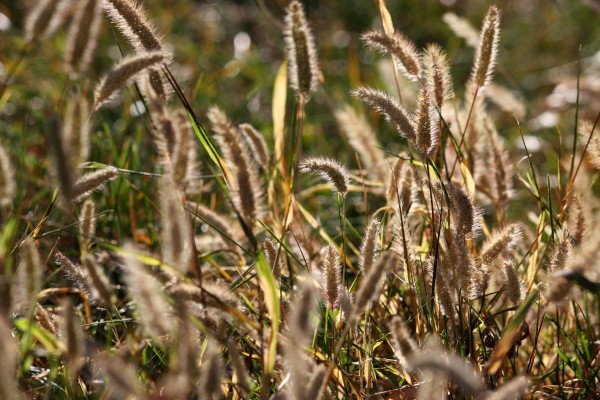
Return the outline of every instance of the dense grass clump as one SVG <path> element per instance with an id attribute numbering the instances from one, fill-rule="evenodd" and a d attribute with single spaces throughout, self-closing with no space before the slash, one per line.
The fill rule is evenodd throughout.
<path id="1" fill-rule="evenodd" d="M 24 8 L 6 7 L 13 23 L 0 47 L 0 242 L 0 399 L 145 399 L 348 398 L 433 399 L 594 398 L 600 395 L 600 281 L 597 180 L 600 163 L 599 105 L 593 98 L 596 60 L 578 55 L 549 99 L 564 106 L 562 110 L 536 110 L 534 90 L 518 95 L 506 77 L 521 82 L 504 60 L 502 31 L 510 36 L 515 14 L 512 3 L 480 9 L 480 31 L 467 19 L 428 4 L 429 20 L 448 24 L 444 46 L 400 29 L 404 16 L 382 0 L 370 5 L 347 3 L 344 13 L 355 7 L 378 21 L 351 32 L 339 29 L 333 47 L 313 24 L 311 8 L 296 0 L 275 11 L 274 4 L 207 6 L 185 1 L 81 0 L 76 3 L 42 0 Z M 252 10 L 257 26 L 269 21 L 271 34 L 238 32 L 233 40 L 235 57 L 218 73 L 210 67 L 224 52 L 210 47 L 228 25 Z M 338 74 L 335 48 L 348 48 L 347 74 Z M 532 131 L 554 126 L 544 148 Z M 240 110 L 239 98 L 246 98 L 246 111 Z M 180 14 L 192 22 L 171 21 Z M 342 12 L 332 23 L 344 23 Z"/>

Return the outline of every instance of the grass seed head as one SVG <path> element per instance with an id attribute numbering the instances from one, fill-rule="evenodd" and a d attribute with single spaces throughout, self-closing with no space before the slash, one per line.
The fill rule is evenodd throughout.
<path id="1" fill-rule="evenodd" d="M 406 77 L 414 81 L 418 80 L 421 74 L 421 66 L 419 56 L 415 44 L 399 32 L 389 35 L 384 32 L 376 30 L 365 32 L 361 37 L 362 41 L 368 45 L 386 54 L 390 54 L 396 58 L 398 67 Z"/>
<path id="2" fill-rule="evenodd" d="M 85 72 L 92 59 L 101 25 L 101 17 L 102 11 L 101 0 L 83 0 L 78 2 L 73 22 L 72 22 L 68 32 L 65 54 L 65 68 L 68 74 L 74 77 L 81 73 Z"/>
<path id="3" fill-rule="evenodd" d="M 306 101 L 310 95 L 316 90 L 319 83 L 319 70 L 316 52 L 315 41 L 307 21 L 303 5 L 298 0 L 294 0 L 288 5 L 285 21 L 285 25 L 284 36 L 286 45 L 288 64 L 288 72 L 290 84 L 297 94 Z"/>
<path id="4" fill-rule="evenodd" d="M 444 102 L 454 97 L 452 84 L 452 80 L 446 54 L 438 44 L 429 44 L 426 48 L 423 57 L 423 62 L 425 70 L 425 81 L 428 89 L 432 95 L 436 108 L 436 113 L 441 112 Z"/>
<path id="5" fill-rule="evenodd" d="M 15 180 L 15 170 L 13 167 L 8 154 L 3 144 L 0 141 L 0 206 L 8 207 L 13 201 L 16 195 L 17 186 Z"/>
<path id="6" fill-rule="evenodd" d="M 100 80 L 95 89 L 94 100 L 94 110 L 111 101 L 124 86 L 145 72 L 152 70 L 157 70 L 162 65 L 167 63 L 168 59 L 168 55 L 160 50 L 151 52 L 128 56 L 123 59 L 107 74 Z"/>
<path id="7" fill-rule="evenodd" d="M 72 202 L 77 203 L 83 200 L 93 193 L 94 191 L 102 189 L 108 182 L 117 178 L 119 172 L 116 167 L 109 166 L 109 167 L 85 174 L 74 183 L 72 191 Z"/>
<path id="8" fill-rule="evenodd" d="M 416 129 L 413 120 L 400 104 L 388 94 L 378 90 L 365 87 L 359 87 L 351 92 L 351 95 L 358 97 L 361 101 L 369 106 L 378 113 L 385 117 L 385 119 L 396 126 L 401 136 L 405 137 L 411 144 L 415 144 L 416 140 Z"/>
<path id="9" fill-rule="evenodd" d="M 104 9 L 111 21 L 130 43 L 138 53 L 159 51 L 164 53 L 166 50 L 161 35 L 159 35 L 156 28 L 151 22 L 145 10 L 142 5 L 133 0 L 102 0 Z"/>
<path id="10" fill-rule="evenodd" d="M 350 181 L 350 178 L 346 168 L 336 160 L 325 157 L 310 157 L 303 160 L 298 166 L 300 172 L 305 173 L 311 173 L 320 175 L 325 181 L 332 185 L 332 190 L 344 197 L 348 193 Z"/>
<path id="11" fill-rule="evenodd" d="M 321 268 L 323 279 L 322 277 L 323 296 L 330 309 L 333 310 L 339 306 L 340 300 L 340 293 L 339 291 L 341 283 L 341 268 L 339 254 L 335 247 L 330 244 L 321 251 Z"/>
<path id="12" fill-rule="evenodd" d="M 481 29 L 479 44 L 476 51 L 475 61 L 471 75 L 471 79 L 477 86 L 479 90 L 483 90 L 491 81 L 493 77 L 498 51 L 498 45 L 500 34 L 500 12 L 496 6 L 491 6 L 488 11 L 484 19 L 483 25 Z"/>

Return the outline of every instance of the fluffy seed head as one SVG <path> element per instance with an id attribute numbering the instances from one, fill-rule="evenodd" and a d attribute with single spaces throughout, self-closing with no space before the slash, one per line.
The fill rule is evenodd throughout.
<path id="1" fill-rule="evenodd" d="M 15 171 L 11 163 L 9 156 L 2 143 L 0 141 L 0 206 L 8 206 L 12 203 L 16 193 L 16 185 L 14 177 Z"/>
<path id="2" fill-rule="evenodd" d="M 504 260 L 504 276 L 506 285 L 507 293 L 508 300 L 515 306 L 520 305 L 525 296 L 524 285 L 519 276 L 517 272 L 516 267 L 512 261 L 508 260 Z"/>
<path id="3" fill-rule="evenodd" d="M 518 377 L 512 379 L 498 388 L 497 390 L 486 396 L 486 400 L 507 400 L 521 398 L 526 394 L 528 390 L 531 385 L 530 381 L 524 377 Z"/>
<path id="4" fill-rule="evenodd" d="M 387 271 L 392 264 L 394 255 L 390 252 L 387 252 L 382 254 L 378 262 L 364 275 L 356 293 L 352 316 L 351 320 L 362 314 L 369 303 L 379 298 L 381 287 L 381 282 Z"/>
<path id="5" fill-rule="evenodd" d="M 394 317 L 388 325 L 392 336 L 392 342 L 394 349 L 396 355 L 400 364 L 406 368 L 411 368 L 406 359 L 411 357 L 412 354 L 418 350 L 418 348 L 405 326 L 405 322 L 399 317 Z"/>
<path id="6" fill-rule="evenodd" d="M 84 175 L 75 182 L 72 191 L 72 201 L 75 203 L 79 202 L 87 197 L 96 190 L 102 189 L 107 182 L 116 179 L 118 172 L 117 168 L 110 166 L 109 167 L 98 170 Z"/>
<path id="7" fill-rule="evenodd" d="M 42 283 L 43 270 L 44 266 L 43 262 L 32 238 L 27 238 L 21 245 L 19 252 L 20 260 L 18 270 L 16 274 L 16 280 L 13 295 L 13 307 L 16 312 L 29 309 L 34 304 L 35 297 L 39 290 Z"/>
<path id="8" fill-rule="evenodd" d="M 101 7 L 100 0 L 85 0 L 78 2 L 73 21 L 68 32 L 65 55 L 65 68 L 68 74 L 74 76 L 85 71 L 90 63 L 95 49 L 98 35 L 101 24 Z"/>
<path id="9" fill-rule="evenodd" d="M 341 132 L 347 139 L 349 144 L 360 156 L 364 168 L 373 176 L 377 178 L 381 181 L 384 181 L 385 175 L 384 171 L 380 166 L 385 159 L 385 155 L 374 131 L 363 115 L 358 114 L 351 105 L 345 105 L 344 107 L 335 111 L 335 117 L 340 127 Z"/>
<path id="10" fill-rule="evenodd" d="M 239 129 L 242 134 L 247 146 L 250 148 L 250 154 L 257 165 L 264 171 L 268 171 L 270 157 L 270 153 L 263 134 L 257 130 L 250 124 L 240 124 Z"/>
<path id="11" fill-rule="evenodd" d="M 135 301 L 138 312 L 138 318 L 147 335 L 153 337 L 168 334 L 172 327 L 171 321 L 169 317 L 170 309 L 163 295 L 159 282 L 155 279 L 145 270 L 146 268 L 136 257 L 137 249 L 131 244 L 127 243 L 124 247 L 126 255 L 124 259 L 125 263 L 124 267 L 125 277 L 124 277 L 130 296 Z"/>
<path id="12" fill-rule="evenodd" d="M 224 112 L 217 107 L 212 107 L 207 114 L 212 126 L 212 130 L 216 133 L 218 142 L 222 151 L 225 160 L 233 175 L 234 181 L 230 183 L 232 189 L 231 194 L 236 209 L 240 214 L 248 226 L 253 226 L 256 220 L 262 213 L 263 209 L 262 204 L 263 190 L 257 167 L 250 154 L 250 149 L 241 139 L 241 135 L 239 129 L 233 125 Z"/>
<path id="13" fill-rule="evenodd" d="M 63 143 L 65 154 L 69 156 L 70 160 L 70 167 L 75 168 L 88 161 L 90 149 L 90 133 L 91 125 L 89 122 L 89 104 L 85 96 L 78 98 L 68 102 L 65 111 L 64 121 L 61 127 L 61 138 Z"/>
<path id="14" fill-rule="evenodd" d="M 368 45 L 384 53 L 391 54 L 397 59 L 398 67 L 403 73 L 406 76 L 413 81 L 417 81 L 421 73 L 421 68 L 418 53 L 413 42 L 408 39 L 400 32 L 396 32 L 392 35 L 389 35 L 384 32 L 376 30 L 372 30 L 361 35 L 361 39 Z"/>
<path id="15" fill-rule="evenodd" d="M 160 200 L 163 228 L 161 233 L 163 244 L 163 258 L 165 262 L 183 273 L 187 273 L 190 262 L 191 251 L 190 232 L 186 212 L 182 205 L 178 192 L 170 180 L 163 178 L 161 182 L 161 193 Z"/>
<path id="16" fill-rule="evenodd" d="M 150 21 L 142 5 L 132 0 L 103 0 L 103 7 L 109 18 L 112 22 L 121 32 L 134 48 L 138 52 L 149 52 L 158 51 L 165 52 L 162 38 L 157 32 L 157 30 Z"/>
<path id="17" fill-rule="evenodd" d="M 297 296 L 294 302 L 294 310 L 290 317 L 289 323 L 291 335 L 301 346 L 307 344 L 312 336 L 312 332 L 314 328 L 314 317 L 312 314 L 316 305 L 314 290 L 312 286 L 311 278 L 307 276 L 305 280 L 301 285 L 300 289 L 296 291 Z"/>
<path id="18" fill-rule="evenodd" d="M 426 89 L 422 88 L 419 93 L 417 101 L 416 122 L 416 147 L 421 154 L 429 155 L 433 152 L 438 143 L 439 121 L 439 115 L 431 98 L 430 92 Z"/>
<path id="19" fill-rule="evenodd" d="M 341 269 L 339 255 L 336 249 L 331 245 L 329 245 L 321 251 L 321 268 L 323 279 L 322 277 L 323 296 L 328 306 L 333 310 L 339 305 L 339 290 L 341 283 Z"/>
<path id="20" fill-rule="evenodd" d="M 511 223 L 500 230 L 496 230 L 492 235 L 491 239 L 485 242 L 480 254 L 481 259 L 484 265 L 490 265 L 495 259 L 503 254 L 512 251 L 522 237 L 522 228 L 520 223 Z"/>
<path id="21" fill-rule="evenodd" d="M 587 144 L 586 154 L 588 159 L 594 168 L 600 171 L 600 134 L 598 133 L 599 127 L 594 127 L 590 122 L 586 121 L 579 121 L 578 126 L 578 133 L 584 146 Z"/>
<path id="22" fill-rule="evenodd" d="M 491 6 L 486 14 L 480 34 L 480 40 L 476 52 L 475 61 L 471 77 L 472 80 L 477 86 L 481 90 L 490 83 L 492 79 L 496 62 L 500 32 L 500 12 L 497 7 Z"/>
<path id="23" fill-rule="evenodd" d="M 25 20 L 25 37 L 26 41 L 30 42 L 41 36 L 49 36 L 55 31 L 66 16 L 65 9 L 69 3 L 64 0 L 40 0 L 37 4 L 28 14 Z"/>
<path id="24" fill-rule="evenodd" d="M 81 320 L 76 314 L 72 303 L 69 298 L 64 298 L 61 302 L 61 315 L 62 319 L 61 328 L 61 332 L 67 348 L 67 357 L 69 365 L 69 373 L 72 378 L 76 377 L 77 372 L 84 362 L 84 348 L 83 333 L 81 327 Z"/>
<path id="25" fill-rule="evenodd" d="M 2 356 L 3 367 L 0 371 L 0 398 L 7 399 L 19 399 L 19 393 L 16 382 L 18 381 L 16 374 L 17 369 L 18 348 L 12 330 L 12 324 L 9 326 L 5 318 L 0 318 L 0 353 Z"/>
<path id="26" fill-rule="evenodd" d="M 80 224 L 80 245 L 83 251 L 86 251 L 95 232 L 96 223 L 95 212 L 95 207 L 94 203 L 91 199 L 87 199 L 84 203 L 81 211 L 79 220 Z"/>
<path id="27" fill-rule="evenodd" d="M 483 389 L 483 382 L 480 376 L 462 358 L 454 355 L 444 354 L 444 352 L 435 351 L 428 351 L 421 353 L 413 353 L 409 360 L 409 362 L 414 369 L 418 369 L 436 371 L 452 378 L 465 393 L 473 394 L 478 393 Z"/>
<path id="28" fill-rule="evenodd" d="M 479 34 L 476 29 L 472 26 L 470 22 L 465 19 L 454 14 L 449 12 L 443 15 L 443 20 L 454 33 L 465 40 L 467 45 L 473 48 L 477 48 L 479 41 Z"/>
<path id="29" fill-rule="evenodd" d="M 251 381 L 247 370 L 236 343 L 231 339 L 227 343 L 227 352 L 231 361 L 232 365 L 234 371 L 237 379 L 237 383 L 241 388 L 246 396 L 249 392 L 251 388 Z"/>
<path id="30" fill-rule="evenodd" d="M 286 44 L 288 63 L 288 74 L 291 86 L 297 93 L 301 97 L 306 100 L 310 94 L 316 90 L 319 82 L 319 70 L 316 53 L 314 39 L 309 26 L 307 22 L 303 5 L 298 0 L 293 0 L 288 7 L 285 19 L 285 27 L 284 36 Z"/>
<path id="31" fill-rule="evenodd" d="M 96 262 L 93 255 L 87 253 L 82 256 L 82 264 L 84 268 L 88 283 L 87 286 L 89 287 L 91 296 L 93 300 L 104 307 L 107 307 L 114 303 L 114 296 L 113 298 L 110 282 L 108 278 L 100 266 Z"/>
<path id="32" fill-rule="evenodd" d="M 414 170 L 410 163 L 398 158 L 395 163 L 393 168 L 391 171 L 388 184 L 388 205 L 392 207 L 398 207 L 398 211 L 400 211 L 407 214 L 415 200 L 415 175 Z"/>
<path id="33" fill-rule="evenodd" d="M 320 175 L 320 177 L 333 186 L 332 190 L 339 193 L 340 195 L 345 196 L 349 190 L 350 178 L 346 168 L 336 160 L 325 157 L 310 157 L 303 160 L 298 166 L 300 172 L 305 173 L 311 173 Z"/>
<path id="34" fill-rule="evenodd" d="M 360 87 L 351 92 L 351 95 L 357 97 L 363 102 L 371 107 L 378 113 L 385 117 L 388 121 L 396 126 L 401 136 L 407 138 L 409 142 L 414 144 L 416 139 L 416 135 L 414 123 L 408 114 L 398 102 L 386 93 L 378 90 L 364 87 Z"/>
<path id="35" fill-rule="evenodd" d="M 359 265 L 363 274 L 367 273 L 374 264 L 376 260 L 381 247 L 379 237 L 381 224 L 379 220 L 375 218 L 373 218 L 367 228 L 364 235 L 361 247 Z"/>
<path id="36" fill-rule="evenodd" d="M 157 69 L 163 64 L 168 63 L 168 55 L 161 51 L 152 51 L 154 52 L 142 53 L 135 55 L 126 57 L 122 60 L 107 74 L 102 78 L 95 88 L 94 109 L 95 110 L 112 100 L 117 93 L 129 82 L 137 77 L 144 72 Z"/>
<path id="37" fill-rule="evenodd" d="M 454 97 L 451 77 L 446 54 L 438 44 L 429 44 L 426 48 L 423 57 L 423 62 L 425 70 L 425 81 L 429 90 L 433 95 L 433 99 L 438 110 L 441 110 L 445 101 Z"/>
<path id="38" fill-rule="evenodd" d="M 444 186 L 450 200 L 451 226 L 457 233 L 461 237 L 468 239 L 474 238 L 477 234 L 480 226 L 481 218 L 481 211 L 478 207 L 474 205 L 471 199 L 464 188 L 450 182 L 446 182 Z M 436 185 L 435 188 L 439 193 L 440 197 L 443 196 L 440 185 Z"/>

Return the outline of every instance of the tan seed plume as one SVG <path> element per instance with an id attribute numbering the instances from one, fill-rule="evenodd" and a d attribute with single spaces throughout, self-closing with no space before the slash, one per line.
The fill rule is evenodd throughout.
<path id="1" fill-rule="evenodd" d="M 405 76 L 412 80 L 417 81 L 421 74 L 421 67 L 418 53 L 415 44 L 399 32 L 395 32 L 393 35 L 389 35 L 382 31 L 374 30 L 365 33 L 361 35 L 361 40 L 368 45 L 384 53 L 390 54 L 396 57 L 399 68 Z"/>
<path id="2" fill-rule="evenodd" d="M 51 35 L 62 21 L 64 16 L 64 8 L 67 3 L 63 0 L 40 0 L 30 11 L 26 17 L 24 29 L 25 31 L 25 38 L 27 42 L 31 42 L 41 36 L 47 36 Z"/>
<path id="3" fill-rule="evenodd" d="M 433 99 L 437 108 L 436 112 L 441 109 L 445 101 L 454 97 L 451 77 L 446 54 L 438 44 L 430 44 L 426 47 L 423 58 L 425 81 L 428 89 L 433 95 Z"/>
<path id="4" fill-rule="evenodd" d="M 379 237 L 381 224 L 379 220 L 374 217 L 369 224 L 364 234 L 363 240 L 360 251 L 359 265 L 363 275 L 367 273 L 375 263 L 379 254 L 381 247 L 380 239 Z"/>
<path id="5" fill-rule="evenodd" d="M 364 116 L 357 113 L 354 108 L 349 105 L 345 105 L 344 107 L 335 111 L 335 117 L 342 133 L 347 139 L 349 144 L 359 155 L 362 163 L 362 167 L 367 171 L 369 175 L 381 181 L 385 181 L 385 169 L 381 166 L 385 166 L 385 153 L 382 149 L 380 143 L 378 142 L 376 134 Z"/>
<path id="6" fill-rule="evenodd" d="M 392 264 L 394 255 L 390 252 L 384 252 L 376 264 L 364 275 L 356 293 L 354 301 L 354 304 L 350 320 L 352 320 L 362 314 L 367 306 L 373 301 L 378 300 L 381 290 L 381 286 L 382 279 Z"/>
<path id="7" fill-rule="evenodd" d="M 423 87 L 419 92 L 417 103 L 415 131 L 416 137 L 416 147 L 421 154 L 430 155 L 435 149 L 438 143 L 439 121 L 439 114 L 435 107 L 428 90 Z"/>
<path id="8" fill-rule="evenodd" d="M 165 50 L 162 38 L 157 32 L 157 30 L 148 17 L 147 13 L 142 5 L 133 0 L 103 0 L 103 6 L 109 18 L 121 32 L 134 48 L 138 52 L 150 52 L 159 51 L 164 53 Z"/>
<path id="9" fill-rule="evenodd" d="M 407 369 L 411 368 L 407 361 L 414 352 L 418 351 L 418 347 L 411 336 L 405 325 L 405 321 L 399 316 L 392 318 L 388 325 L 392 338 L 392 342 L 396 356 L 400 364 Z"/>
<path id="10" fill-rule="evenodd" d="M 74 183 L 72 191 L 72 200 L 74 203 L 78 203 L 93 193 L 94 191 L 102 189 L 108 182 L 117 178 L 119 172 L 116 167 L 109 166 L 109 167 L 85 174 Z"/>
<path id="11" fill-rule="evenodd" d="M 64 298 L 61 302 L 61 315 L 62 319 L 61 328 L 61 332 L 67 348 L 68 371 L 71 378 L 72 379 L 76 378 L 78 370 L 80 369 L 84 362 L 84 341 L 80 318 L 76 315 L 73 304 L 69 298 Z"/>
<path id="12" fill-rule="evenodd" d="M 494 231 L 491 238 L 485 242 L 480 253 L 480 257 L 484 265 L 491 265 L 492 261 L 493 261 L 504 253 L 512 251 L 522 237 L 522 228 L 520 223 L 512 223 L 501 229 Z"/>
<path id="13" fill-rule="evenodd" d="M 82 264 L 85 270 L 89 288 L 92 299 L 100 305 L 104 307 L 108 307 L 114 303 L 114 299 L 110 282 L 100 265 L 98 265 L 93 255 L 88 253 L 82 256 Z"/>
<path id="14" fill-rule="evenodd" d="M 91 240 L 94 235 L 96 226 L 95 209 L 95 204 L 91 199 L 87 199 L 84 203 L 81 211 L 79 220 L 80 224 L 80 246 L 83 252 L 86 252 L 90 244 Z"/>
<path id="15" fill-rule="evenodd" d="M 303 173 L 311 173 L 320 175 L 322 179 L 332 185 L 332 190 L 344 196 L 348 193 L 350 182 L 350 178 L 346 168 L 336 160 L 325 157 L 310 157 L 303 160 L 298 166 L 299 171 Z"/>
<path id="16" fill-rule="evenodd" d="M 91 124 L 89 120 L 90 114 L 89 103 L 85 97 L 81 96 L 77 96 L 77 98 L 67 102 L 65 113 L 64 121 L 61 127 L 61 136 L 65 150 L 65 154 L 69 156 L 70 160 L 70 168 L 75 168 L 88 161 L 90 149 L 90 136 Z"/>
<path id="17" fill-rule="evenodd" d="M 162 252 L 164 261 L 184 274 L 188 272 L 191 258 L 190 239 L 190 233 L 188 220 L 185 209 L 183 208 L 179 192 L 169 179 L 163 178 L 161 181 L 161 189 L 160 198 L 162 229 L 161 233 L 162 243 Z"/>
<path id="18" fill-rule="evenodd" d="M 142 73 L 152 69 L 157 69 L 163 64 L 167 63 L 169 57 L 163 52 L 157 51 L 124 57 L 109 73 L 104 76 L 96 86 L 95 90 L 94 105 L 94 111 L 113 99 L 120 90 L 129 82 L 134 79 Z"/>
<path id="19" fill-rule="evenodd" d="M 132 243 L 126 243 L 124 247 L 125 253 L 124 278 L 130 295 L 136 306 L 138 312 L 137 315 L 143 328 L 148 336 L 155 337 L 168 334 L 172 328 L 171 318 L 169 316 L 170 312 L 170 308 L 164 296 L 159 282 L 155 279 L 145 270 L 146 268 L 136 257 L 138 251 Z"/>
<path id="20" fill-rule="evenodd" d="M 319 70 L 314 39 L 307 21 L 303 5 L 298 0 L 293 0 L 288 7 L 285 19 L 285 26 L 284 37 L 286 44 L 288 63 L 288 74 L 291 87 L 296 91 L 296 93 L 306 101 L 310 95 L 315 91 L 319 83 Z"/>
<path id="21" fill-rule="evenodd" d="M 232 184 L 231 196 L 235 207 L 249 227 L 253 226 L 257 218 L 261 216 L 263 212 L 262 202 L 263 194 L 263 190 L 257 167 L 252 158 L 249 147 L 243 142 L 239 131 L 231 122 L 222 110 L 217 107 L 212 107 L 207 114 L 212 126 L 212 130 L 216 133 L 218 142 L 222 151 L 224 158 L 234 177 Z"/>
<path id="22" fill-rule="evenodd" d="M 8 154 L 2 142 L 0 142 L 0 206 L 9 206 L 13 201 L 16 195 L 15 169 L 13 167 Z"/>
<path id="23" fill-rule="evenodd" d="M 250 153 L 253 159 L 262 171 L 268 171 L 269 167 L 270 153 L 263 134 L 251 125 L 246 123 L 247 124 L 240 124 L 239 129 L 247 145 L 250 149 Z"/>
<path id="24" fill-rule="evenodd" d="M 323 296 L 327 305 L 332 310 L 338 307 L 340 302 L 339 299 L 340 294 L 339 291 L 341 283 L 341 268 L 339 254 L 333 245 L 329 245 L 321 251 L 321 264 L 322 278 Z"/>
<path id="25" fill-rule="evenodd" d="M 378 90 L 364 87 L 359 87 L 351 92 L 351 95 L 359 98 L 364 103 L 368 105 L 378 113 L 385 117 L 388 121 L 396 126 L 401 136 L 405 137 L 410 142 L 414 144 L 416 140 L 416 135 L 414 123 L 412 119 L 400 104 L 394 99 L 386 93 Z"/>
<path id="26" fill-rule="evenodd" d="M 473 48 L 477 48 L 479 44 L 479 34 L 469 21 L 450 12 L 443 14 L 443 20 L 454 33 L 458 36 L 464 39 L 467 45 Z"/>
<path id="27" fill-rule="evenodd" d="M 497 7 L 491 6 L 486 14 L 480 34 L 480 40 L 476 52 L 475 59 L 471 79 L 477 86 L 481 90 L 491 82 L 493 75 L 496 62 L 500 32 L 500 12 Z"/>
<path id="28" fill-rule="evenodd" d="M 74 18 L 68 31 L 65 55 L 65 68 L 68 74 L 74 77 L 78 74 L 85 72 L 91 61 L 94 53 L 101 24 L 101 15 L 102 9 L 100 0 L 83 0 L 78 2 Z"/>
<path id="29" fill-rule="evenodd" d="M 15 284 L 13 291 L 13 310 L 16 312 L 27 312 L 36 302 L 35 297 L 40 289 L 42 283 L 42 279 L 44 271 L 44 265 L 34 241 L 32 238 L 28 238 L 20 245 L 19 254 L 20 261 L 16 275 Z"/>

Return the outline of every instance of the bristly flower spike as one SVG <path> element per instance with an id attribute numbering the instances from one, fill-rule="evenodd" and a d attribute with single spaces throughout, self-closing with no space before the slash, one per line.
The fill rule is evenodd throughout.
<path id="1" fill-rule="evenodd" d="M 345 166 L 333 159 L 325 157 L 311 157 L 306 159 L 299 164 L 299 170 L 303 173 L 310 173 L 319 174 L 322 178 L 333 186 L 333 191 L 337 192 L 344 197 L 347 193 L 349 189 L 350 179 L 349 175 Z"/>
<path id="2" fill-rule="evenodd" d="M 500 32 L 500 12 L 497 7 L 491 6 L 486 14 L 480 34 L 479 46 L 477 48 L 473 70 L 471 75 L 471 79 L 477 86 L 480 91 L 491 82 L 493 75 L 496 62 Z"/>
<path id="3" fill-rule="evenodd" d="M 400 70 L 405 76 L 414 81 L 418 80 L 421 73 L 421 67 L 417 50 L 413 42 L 408 39 L 399 32 L 395 32 L 392 36 L 381 31 L 373 30 L 363 34 L 361 38 L 366 44 L 382 52 L 395 56 L 398 61 L 398 66 Z"/>
<path id="4" fill-rule="evenodd" d="M 319 72 L 314 39 L 306 19 L 304 8 L 299 1 L 293 0 L 288 7 L 285 19 L 285 29 L 284 34 L 287 50 L 289 79 L 291 86 L 303 100 L 307 100 L 309 95 L 316 90 L 319 82 L 318 76 Z"/>

